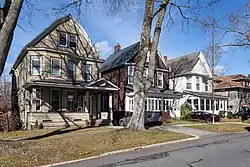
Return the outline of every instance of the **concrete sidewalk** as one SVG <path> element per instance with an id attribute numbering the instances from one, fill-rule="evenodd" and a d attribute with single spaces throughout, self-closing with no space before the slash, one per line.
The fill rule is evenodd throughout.
<path id="1" fill-rule="evenodd" d="M 202 137 L 203 136 L 218 134 L 219 133 L 214 132 L 210 132 L 196 129 L 184 127 L 183 126 L 172 125 L 168 126 L 164 126 L 156 127 L 162 130 L 172 131 L 174 132 L 190 135 Z"/>

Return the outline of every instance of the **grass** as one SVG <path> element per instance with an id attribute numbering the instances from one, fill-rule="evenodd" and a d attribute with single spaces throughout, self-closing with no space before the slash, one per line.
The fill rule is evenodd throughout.
<path id="1" fill-rule="evenodd" d="M 196 121 L 187 120 L 177 119 L 169 119 L 164 121 L 164 125 L 169 125 L 174 124 L 172 125 L 181 124 L 198 124 L 203 123 L 196 120 Z"/>
<path id="2" fill-rule="evenodd" d="M 187 138 L 190 136 L 172 132 L 161 131 L 156 129 L 139 132 L 135 132 L 124 129 L 98 128 L 90 129 L 71 129 L 67 131 L 67 129 L 62 131 L 53 129 L 46 130 L 25 132 L 13 132 L 4 134 L 2 138 L 7 139 L 16 138 L 17 136 L 24 137 L 28 133 L 28 137 L 32 137 L 34 139 L 18 141 L 0 141 L 0 166 L 35 166 L 48 164 L 83 158 L 102 154 L 106 152 L 122 149 L 124 149 L 169 141 Z M 34 138 L 37 134 L 39 138 Z"/>
<path id="3" fill-rule="evenodd" d="M 198 129 L 206 131 L 217 132 L 238 132 L 245 131 L 249 130 L 250 126 L 249 125 L 239 124 L 207 124 L 205 125 L 194 125 L 186 126 L 186 127 Z"/>
<path id="4" fill-rule="evenodd" d="M 221 117 L 220 122 L 242 122 L 241 119 L 230 119 L 226 118 L 222 118 Z"/>

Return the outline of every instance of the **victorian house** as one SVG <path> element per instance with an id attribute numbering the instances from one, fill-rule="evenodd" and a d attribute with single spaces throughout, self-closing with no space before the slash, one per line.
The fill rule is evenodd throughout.
<path id="1" fill-rule="evenodd" d="M 180 57 L 173 59 L 168 60 L 167 63 L 171 68 L 170 83 L 170 88 L 176 91 L 182 92 L 185 95 L 180 100 L 180 104 L 188 103 L 192 106 L 193 110 L 200 110 L 210 112 L 212 112 L 212 74 L 208 64 L 204 56 L 201 52 L 195 52 L 190 54 Z M 215 112 L 217 115 L 220 110 L 227 111 L 227 103 L 228 97 L 219 94 L 215 94 L 215 99 L 214 103 L 215 107 Z"/>
<path id="2" fill-rule="evenodd" d="M 120 89 L 116 85 L 101 77 L 100 66 L 104 61 L 92 43 L 88 35 L 83 28 L 70 14 L 55 21 L 22 49 L 15 62 L 11 70 L 12 80 L 12 108 L 20 113 L 21 119 L 27 127 L 37 122 L 45 125 L 43 126 L 59 126 L 65 124 L 81 124 L 90 119 L 112 120 L 112 93 Z"/>
<path id="3" fill-rule="evenodd" d="M 140 44 L 141 43 L 137 42 L 125 48 L 121 49 L 121 47 L 118 43 L 114 48 L 114 53 L 107 58 L 105 62 L 101 65 L 102 76 L 116 85 L 120 88 L 118 92 L 113 92 L 113 100 L 114 120 L 118 121 L 120 117 L 124 117 L 125 111 L 133 111 L 134 98 L 133 85 L 133 80 L 135 64 L 135 58 L 139 51 Z M 174 99 L 180 99 L 183 94 L 169 90 L 169 75 L 170 69 L 168 65 L 167 65 L 163 56 L 162 57 L 158 51 L 156 57 L 156 64 L 154 80 L 153 84 L 147 94 L 146 103 L 146 111 L 169 111 L 177 109 L 173 107 Z M 148 73 L 148 58 L 147 58 L 145 67 L 144 72 L 144 76 L 146 80 Z"/>

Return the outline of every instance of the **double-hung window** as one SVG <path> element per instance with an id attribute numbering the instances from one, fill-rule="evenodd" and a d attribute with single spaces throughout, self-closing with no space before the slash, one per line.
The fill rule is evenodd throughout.
<path id="1" fill-rule="evenodd" d="M 133 98 L 129 98 L 129 111 L 133 111 L 133 108 L 134 102 Z"/>
<path id="2" fill-rule="evenodd" d="M 196 79 L 196 90 L 200 90 L 200 77 L 197 76 Z"/>
<path id="3" fill-rule="evenodd" d="M 159 88 L 163 88 L 163 73 L 161 72 L 157 72 L 157 85 Z"/>
<path id="4" fill-rule="evenodd" d="M 208 91 L 209 87 L 208 80 L 206 78 L 205 83 L 205 91 Z"/>
<path id="5" fill-rule="evenodd" d="M 91 81 L 91 65 L 90 64 L 86 64 L 83 66 L 84 74 L 84 80 L 87 81 Z"/>
<path id="6" fill-rule="evenodd" d="M 74 79 L 75 76 L 74 75 L 75 72 L 73 71 L 75 71 L 74 62 L 70 60 L 69 59 L 67 64 L 68 78 L 70 79 Z"/>
<path id="7" fill-rule="evenodd" d="M 187 80 L 186 85 L 186 89 L 192 89 L 192 78 L 193 77 L 189 76 L 187 77 L 186 78 L 186 82 Z"/>
<path id="8" fill-rule="evenodd" d="M 133 79 L 134 71 L 134 67 L 132 66 L 128 66 L 128 84 L 133 84 Z"/>
<path id="9" fill-rule="evenodd" d="M 41 63 L 42 65 L 41 61 L 41 57 L 39 56 L 31 56 L 31 75 L 41 75 Z"/>
<path id="10" fill-rule="evenodd" d="M 67 34 L 62 32 L 60 32 L 59 35 L 59 46 L 67 47 Z"/>
<path id="11" fill-rule="evenodd" d="M 74 48 L 76 48 L 77 42 L 77 37 L 74 35 L 70 35 L 69 38 L 69 47 Z"/>
<path id="12" fill-rule="evenodd" d="M 60 70 L 61 66 L 61 59 L 57 58 L 52 58 L 51 61 L 51 75 L 56 76 L 60 76 L 60 72 L 61 68 Z"/>

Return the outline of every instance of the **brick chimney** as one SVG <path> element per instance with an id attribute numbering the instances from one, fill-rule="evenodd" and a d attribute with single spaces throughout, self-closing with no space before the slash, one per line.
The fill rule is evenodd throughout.
<path id="1" fill-rule="evenodd" d="M 114 47 L 114 53 L 118 52 L 119 50 L 120 52 L 121 46 L 118 42 Z"/>

